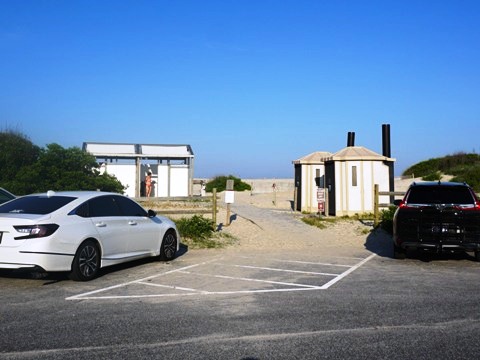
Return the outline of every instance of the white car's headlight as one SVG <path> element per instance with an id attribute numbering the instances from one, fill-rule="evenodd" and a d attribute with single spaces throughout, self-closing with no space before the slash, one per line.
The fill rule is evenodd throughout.
<path id="1" fill-rule="evenodd" d="M 43 225 L 19 226 L 14 226 L 15 230 L 23 235 L 18 237 L 14 237 L 15 240 L 22 240 L 32 238 L 37 238 L 49 236 L 53 234 L 60 226 L 56 224 L 45 224 Z"/>

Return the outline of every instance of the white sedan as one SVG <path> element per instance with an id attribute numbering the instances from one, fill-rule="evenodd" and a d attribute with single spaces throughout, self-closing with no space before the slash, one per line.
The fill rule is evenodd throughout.
<path id="1" fill-rule="evenodd" d="M 136 202 L 122 195 L 111 193 L 87 191 L 69 192 L 50 192 L 25 196 L 0 205 L 0 269 L 19 269 L 42 270 L 48 272 L 69 271 L 71 280 L 86 281 L 97 277 L 100 268 L 145 257 L 158 256 L 163 260 L 173 260 L 179 248 L 180 237 L 174 222 L 167 218 L 158 215 L 152 210 L 147 211 Z"/>
<path id="2" fill-rule="evenodd" d="M 0 188 L 0 204 L 4 203 L 5 202 L 9 201 L 15 198 L 15 195 L 12 194 L 6 190 L 2 188 Z"/>

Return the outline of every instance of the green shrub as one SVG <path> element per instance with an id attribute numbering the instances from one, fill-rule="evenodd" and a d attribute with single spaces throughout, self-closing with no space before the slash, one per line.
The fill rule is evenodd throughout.
<path id="1" fill-rule="evenodd" d="M 327 227 L 329 223 L 330 224 L 334 223 L 339 219 L 332 217 L 324 217 L 311 215 L 309 216 L 305 216 L 301 218 L 302 221 L 307 224 L 313 226 L 323 229 Z"/>
<path id="2" fill-rule="evenodd" d="M 453 175 L 455 177 L 451 181 L 465 182 L 472 186 L 476 192 L 480 192 L 480 155 L 473 153 L 466 153 L 460 152 L 455 154 L 445 156 L 445 157 L 426 160 L 413 165 L 403 172 L 403 175 L 413 175 L 427 181 L 435 181 L 440 179 L 441 174 Z"/>
<path id="3" fill-rule="evenodd" d="M 211 193 L 215 187 L 219 193 L 226 189 L 227 180 L 234 180 L 234 191 L 242 191 L 251 190 L 251 186 L 247 183 L 243 182 L 241 179 L 231 175 L 227 176 L 218 176 L 213 179 L 206 184 L 206 191 Z"/>
<path id="4" fill-rule="evenodd" d="M 175 221 L 179 232 L 182 238 L 182 243 L 190 248 L 195 249 L 218 248 L 222 248 L 226 246 L 234 244 L 238 239 L 227 233 L 215 232 L 213 230 L 214 225 L 212 220 L 201 217 L 203 216 L 194 215 L 193 217 L 187 218 L 185 217 Z"/>
<path id="5" fill-rule="evenodd" d="M 177 228 L 182 238 L 189 238 L 193 240 L 207 239 L 212 236 L 213 230 L 213 221 L 197 215 L 193 215 L 195 216 L 188 218 L 184 217 L 176 221 Z"/>
<path id="6" fill-rule="evenodd" d="M 471 186 L 477 193 L 480 192 L 480 165 L 476 165 L 463 171 L 462 173 L 456 176 L 452 179 L 452 181 L 463 182 L 465 182 Z"/>
<path id="7" fill-rule="evenodd" d="M 437 172 L 433 173 L 430 174 L 422 177 L 422 180 L 427 181 L 437 181 L 441 179 L 441 174 L 438 170 Z"/>
<path id="8" fill-rule="evenodd" d="M 380 222 L 379 227 L 381 228 L 390 234 L 393 234 L 393 220 L 395 212 L 397 208 L 397 207 L 393 205 L 391 206 L 390 206 L 388 210 L 382 210 L 380 216 Z"/>

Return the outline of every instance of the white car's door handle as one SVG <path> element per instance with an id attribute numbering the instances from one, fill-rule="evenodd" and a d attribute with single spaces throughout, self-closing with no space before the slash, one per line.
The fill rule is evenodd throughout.
<path id="1" fill-rule="evenodd" d="M 106 224 L 102 222 L 98 223 L 96 223 L 95 226 L 98 227 L 106 227 Z"/>
<path id="2" fill-rule="evenodd" d="M 133 226 L 138 224 L 137 223 L 136 221 L 135 221 L 129 221 L 128 224 Z"/>

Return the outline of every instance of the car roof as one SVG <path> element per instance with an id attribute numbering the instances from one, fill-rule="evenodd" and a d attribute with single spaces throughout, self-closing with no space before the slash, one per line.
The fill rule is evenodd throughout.
<path id="1" fill-rule="evenodd" d="M 411 185 L 411 187 L 422 186 L 465 186 L 469 187 L 469 185 L 465 183 L 455 182 L 450 182 L 432 181 L 426 181 L 422 182 L 413 182 Z"/>
<path id="2" fill-rule="evenodd" d="M 7 190 L 1 187 L 0 186 L 0 191 L 4 193 L 13 196 L 11 197 L 16 197 L 16 196 Z"/>
<path id="3" fill-rule="evenodd" d="M 104 195 L 117 195 L 124 196 L 122 195 L 117 193 L 97 191 L 47 191 L 49 192 L 31 194 L 27 196 L 44 196 L 48 197 L 57 196 L 66 196 L 73 197 L 81 199 L 87 199 Z"/>

